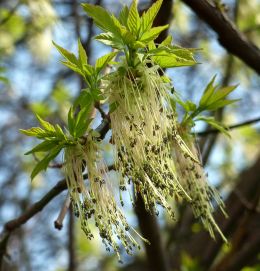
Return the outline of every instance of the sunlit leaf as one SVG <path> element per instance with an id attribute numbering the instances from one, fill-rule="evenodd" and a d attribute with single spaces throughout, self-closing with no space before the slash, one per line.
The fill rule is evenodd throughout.
<path id="1" fill-rule="evenodd" d="M 33 127 L 31 128 L 26 130 L 20 129 L 20 132 L 28 136 L 31 136 L 36 137 L 40 139 L 44 138 L 53 137 L 55 136 L 55 132 L 53 132 L 47 131 L 39 127 Z"/>
<path id="2" fill-rule="evenodd" d="M 100 28 L 105 31 L 108 31 L 118 36 L 120 36 L 120 27 L 119 29 L 117 25 L 116 27 L 114 20 L 111 18 L 111 14 L 104 9 L 103 7 L 90 4 L 82 4 L 83 8 L 88 15 L 89 16 L 93 19 L 96 25 Z"/>
<path id="3" fill-rule="evenodd" d="M 147 43 L 157 38 L 161 32 L 168 28 L 168 25 L 163 26 L 155 27 L 154 27 L 149 30 L 143 34 L 140 40 L 141 42 L 145 42 Z"/>
<path id="4" fill-rule="evenodd" d="M 78 65 L 78 61 L 75 55 L 67 50 L 63 48 L 57 44 L 53 41 L 53 44 L 64 58 L 69 62 L 72 63 L 77 66 Z"/>
<path id="5" fill-rule="evenodd" d="M 161 43 L 162 46 L 167 46 L 171 45 L 172 41 L 172 36 L 170 35 L 168 35 Z"/>
<path id="6" fill-rule="evenodd" d="M 127 27 L 127 23 L 129 11 L 129 8 L 125 5 L 122 9 L 119 14 L 119 20 L 121 24 Z"/>
<path id="7" fill-rule="evenodd" d="M 80 68 L 76 65 L 70 62 L 66 61 L 62 61 L 62 64 L 69 68 L 75 72 L 83 76 L 84 76 L 84 74 Z"/>
<path id="8" fill-rule="evenodd" d="M 120 39 L 112 33 L 110 32 L 106 32 L 108 33 L 102 33 L 96 36 L 95 39 L 101 42 L 106 45 L 111 46 L 113 48 L 118 49 L 122 49 L 124 46 L 121 39 Z"/>
<path id="9" fill-rule="evenodd" d="M 45 170 L 46 170 L 51 160 L 52 160 L 58 155 L 62 148 L 62 146 L 57 146 L 51 150 L 50 153 L 49 153 L 39 162 L 37 164 L 33 170 L 31 174 L 31 180 L 32 180 L 38 175 L 40 171 Z"/>
<path id="10" fill-rule="evenodd" d="M 86 52 L 79 38 L 78 41 L 78 50 L 79 60 L 82 66 L 85 64 L 87 64 L 87 60 L 88 60 Z"/>
<path id="11" fill-rule="evenodd" d="M 216 76 L 213 77 L 213 78 L 207 86 L 200 100 L 199 106 L 200 110 L 200 111 L 207 110 L 211 110 L 213 111 L 230 104 L 235 102 L 239 100 L 240 99 L 226 100 L 226 96 L 232 92 L 233 91 L 234 91 L 237 86 L 231 86 L 220 88 L 216 86 L 214 86 L 214 81 Z"/>
<path id="12" fill-rule="evenodd" d="M 38 115 L 36 115 L 37 118 L 41 126 L 47 131 L 51 132 L 55 132 L 55 127 L 51 124 L 48 122 L 44 120 Z"/>
<path id="13" fill-rule="evenodd" d="M 138 1 L 134 0 L 133 1 L 129 9 L 129 11 L 127 21 L 127 25 L 130 31 L 137 36 L 139 31 L 140 25 L 140 18 L 137 7 L 137 2 Z"/>
<path id="14" fill-rule="evenodd" d="M 214 92 L 215 88 L 214 86 L 214 82 L 216 77 L 216 75 L 215 75 L 206 87 L 203 94 L 202 98 L 200 100 L 199 106 L 201 107 L 206 105 L 208 100 Z"/>
<path id="15" fill-rule="evenodd" d="M 46 140 L 36 146 L 31 150 L 25 153 L 25 155 L 27 155 L 39 152 L 47 152 L 49 151 L 58 144 L 59 141 L 57 140 Z"/>
<path id="16" fill-rule="evenodd" d="M 141 25 L 140 30 L 141 36 L 148 30 L 152 27 L 153 22 L 160 9 L 161 5 L 163 1 L 161 0 L 159 0 L 153 4 L 146 12 L 144 12 L 141 18 Z"/>
<path id="17" fill-rule="evenodd" d="M 113 52 L 109 53 L 97 59 L 95 66 L 97 73 L 98 73 L 107 66 L 108 63 L 116 56 L 117 52 Z"/>

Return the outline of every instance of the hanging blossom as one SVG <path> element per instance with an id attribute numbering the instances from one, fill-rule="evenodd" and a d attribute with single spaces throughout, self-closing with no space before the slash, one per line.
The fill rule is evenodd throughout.
<path id="1" fill-rule="evenodd" d="M 127 253 L 130 254 L 134 247 L 141 248 L 129 231 L 133 231 L 146 242 L 133 228 L 129 226 L 123 213 L 118 207 L 112 194 L 112 189 L 108 174 L 108 169 L 101 156 L 100 142 L 98 142 L 96 137 L 92 136 L 90 131 L 84 144 L 78 144 L 75 146 L 66 148 L 64 156 L 65 164 L 64 170 L 74 212 L 75 215 L 80 218 L 82 228 L 88 238 L 91 239 L 94 237 L 91 231 L 90 226 L 91 218 L 94 218 L 95 224 L 99 231 L 100 236 L 108 251 L 110 251 L 110 247 L 112 247 L 120 259 L 118 240 L 119 239 L 125 248 Z M 86 165 L 88 172 L 88 185 L 85 184 L 82 172 L 83 165 Z"/>
<path id="2" fill-rule="evenodd" d="M 142 195 L 146 209 L 152 211 L 156 208 L 157 202 L 161 205 L 174 217 L 173 210 L 166 200 L 170 197 L 177 195 L 188 200 L 192 200 L 180 183 L 177 173 L 175 164 L 171 154 L 171 146 L 172 136 L 180 144 L 183 154 L 195 159 L 190 151 L 175 129 L 172 132 L 172 127 L 176 127 L 176 117 L 172 109 L 169 105 L 169 96 L 170 84 L 165 82 L 158 72 L 158 66 L 154 65 L 150 67 L 141 62 L 135 69 L 122 67 L 110 76 L 105 89 L 110 105 L 113 105 L 115 109 L 110 113 L 112 134 L 112 140 L 116 147 L 116 169 L 121 173 L 120 184 L 120 190 L 127 190 L 127 184 L 134 183 L 135 193 L 139 193 Z"/>
<path id="3" fill-rule="evenodd" d="M 191 205 L 195 218 L 200 218 L 205 229 L 207 229 L 212 238 L 216 238 L 214 232 L 218 231 L 224 241 L 227 242 L 227 240 L 218 226 L 213 216 L 214 208 L 212 204 L 214 201 L 218 205 L 224 215 L 227 216 L 224 210 L 224 204 L 221 198 L 216 190 L 208 184 L 207 176 L 203 169 L 202 165 L 195 162 L 187 156 L 183 154 L 176 140 L 173 140 L 172 146 L 173 152 L 173 157 L 175 161 L 177 173 L 180 178 L 182 184 L 187 193 L 192 196 Z M 189 134 L 184 132 L 185 129 L 179 129 L 183 132 L 180 133 L 187 135 L 184 137 L 187 144 L 194 155 L 199 158 L 199 154 L 197 150 L 193 136 Z"/>

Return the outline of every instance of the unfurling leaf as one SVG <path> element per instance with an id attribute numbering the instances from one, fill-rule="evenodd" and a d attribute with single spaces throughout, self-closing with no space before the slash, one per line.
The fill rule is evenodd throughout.
<path id="1" fill-rule="evenodd" d="M 88 60 L 86 52 L 79 38 L 78 41 L 78 55 L 79 61 L 81 64 L 82 67 L 85 63 L 86 65 Z"/>
<path id="2" fill-rule="evenodd" d="M 58 155 L 62 148 L 62 146 L 57 146 L 51 150 L 41 161 L 37 163 L 37 164 L 33 170 L 31 174 L 31 180 L 33 180 L 38 173 L 43 170 L 46 170 L 51 160 L 52 160 Z"/>
<path id="3" fill-rule="evenodd" d="M 120 10 L 119 19 L 120 23 L 126 27 L 127 27 L 127 23 L 129 11 L 129 8 L 126 6 L 125 5 L 121 11 Z"/>
<path id="4" fill-rule="evenodd" d="M 116 56 L 117 52 L 112 52 L 110 53 L 109 53 L 97 59 L 95 66 L 95 68 L 97 72 L 98 73 L 105 68 L 110 61 Z"/>
<path id="5" fill-rule="evenodd" d="M 78 61 L 75 55 L 72 53 L 63 48 L 57 44 L 53 41 L 53 44 L 64 58 L 70 63 L 71 63 L 77 66 L 78 65 Z"/>
<path id="6" fill-rule="evenodd" d="M 141 42 L 145 42 L 147 43 L 151 41 L 152 41 L 158 37 L 161 32 L 168 28 L 168 25 L 166 25 L 164 26 L 154 27 L 149 30 L 143 34 L 141 38 L 140 39 Z"/>
<path id="7" fill-rule="evenodd" d="M 39 152 L 46 152 L 50 151 L 53 147 L 55 147 L 59 141 L 57 140 L 46 140 L 36 146 L 31 150 L 25 153 L 25 155 L 27 155 Z"/>
<path id="8" fill-rule="evenodd" d="M 115 24 L 115 20 L 113 19 L 112 18 L 111 14 L 107 12 L 104 8 L 90 4 L 82 4 L 83 8 L 88 15 L 89 17 L 93 18 L 94 21 L 97 26 L 103 30 L 106 31 L 110 32 L 117 36 L 120 36 L 120 32 L 121 32 L 120 28 Z M 119 24 L 120 26 L 120 21 Z"/>
<path id="9" fill-rule="evenodd" d="M 141 36 L 149 30 L 152 26 L 154 20 L 159 11 L 163 1 L 161 0 L 159 0 L 153 4 L 146 12 L 144 12 L 141 18 L 140 36 Z"/>
<path id="10" fill-rule="evenodd" d="M 216 77 L 215 75 L 213 78 L 207 86 L 201 98 L 199 103 L 199 107 L 200 111 L 206 110 L 210 110 L 213 111 L 230 104 L 235 102 L 239 100 L 238 99 L 228 100 L 226 100 L 227 95 L 228 95 L 233 91 L 234 91 L 237 86 L 231 86 L 220 88 L 219 89 L 217 85 L 213 85 Z"/>

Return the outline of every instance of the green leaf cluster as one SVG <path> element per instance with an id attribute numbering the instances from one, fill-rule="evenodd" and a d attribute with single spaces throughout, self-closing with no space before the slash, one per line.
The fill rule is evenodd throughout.
<path id="1" fill-rule="evenodd" d="M 198 109 L 201 111 L 209 110 L 214 111 L 225 106 L 233 103 L 237 101 L 238 101 L 238 99 L 234 100 L 230 100 L 226 99 L 227 96 L 233 91 L 234 91 L 237 86 L 218 87 L 218 85 L 214 85 L 214 83 L 216 76 L 213 77 L 213 78 L 207 86 L 200 100 Z"/>
<path id="2" fill-rule="evenodd" d="M 183 66 L 191 66 L 197 63 L 195 59 L 194 58 L 194 52 L 198 50 L 197 49 L 189 48 L 183 48 L 179 46 L 175 45 L 172 45 L 172 38 L 173 37 L 169 36 L 160 44 L 159 44 L 157 48 L 154 42 L 150 42 L 149 46 L 150 50 L 147 54 L 153 61 L 153 62 L 157 64 L 162 68 L 182 67 Z"/>
<path id="3" fill-rule="evenodd" d="M 87 14 L 92 18 L 97 26 L 105 32 L 95 36 L 97 40 L 114 48 L 114 51 L 103 56 L 97 59 L 95 65 L 88 64 L 88 56 L 80 40 L 78 40 L 78 56 L 77 56 L 53 42 L 60 54 L 64 57 L 63 64 L 75 72 L 82 76 L 86 84 L 86 88 L 81 93 L 68 112 L 67 121 L 68 122 L 67 133 L 64 133 L 59 125 L 54 126 L 38 117 L 41 127 L 36 127 L 26 130 L 21 130 L 21 132 L 29 136 L 33 136 L 43 141 L 26 154 L 31 154 L 43 152 L 47 155 L 36 165 L 31 175 L 32 179 L 42 170 L 46 169 L 50 161 L 57 156 L 62 149 L 78 143 L 85 134 L 91 132 L 90 126 L 92 119 L 92 114 L 95 103 L 105 99 L 101 90 L 102 79 L 109 80 L 109 75 L 104 75 L 104 70 L 114 59 L 119 53 L 123 53 L 118 71 L 122 70 L 126 70 L 129 66 L 135 68 L 141 63 L 145 65 L 151 63 L 157 65 L 161 68 L 188 66 L 196 64 L 194 57 L 195 49 L 189 48 L 184 48 L 172 44 L 172 37 L 168 36 L 161 44 L 157 45 L 155 41 L 159 34 L 166 29 L 168 25 L 157 27 L 153 27 L 153 23 L 162 4 L 162 0 L 158 0 L 146 11 L 140 17 L 137 7 L 137 1 L 134 0 L 130 7 L 124 6 L 117 17 L 110 13 L 102 7 L 89 4 L 82 5 Z M 236 101 L 237 100 L 227 100 L 226 96 L 235 89 L 235 86 L 220 88 L 214 85 L 215 76 L 206 88 L 202 97 L 197 105 L 190 101 L 183 102 L 177 95 L 173 100 L 172 105 L 175 106 L 176 101 L 184 107 L 185 111 L 185 116 L 182 122 L 183 124 L 192 126 L 195 121 L 203 120 L 225 133 L 225 128 L 211 118 L 199 115 L 203 112 L 209 110 L 215 110 Z M 116 102 L 110 105 L 110 109 L 116 108 Z M 169 83 L 169 79 L 164 75 L 163 81 Z M 114 66 L 120 63 L 113 62 Z"/>
<path id="4" fill-rule="evenodd" d="M 153 22 L 159 10 L 162 3 L 162 0 L 156 2 L 140 17 L 137 7 L 137 2 L 138 1 L 134 0 L 129 8 L 126 6 L 124 6 L 120 13 L 118 18 L 111 14 L 102 7 L 89 4 L 81 4 L 86 12 L 94 21 L 97 26 L 105 32 L 97 36 L 96 39 L 116 49 L 122 50 L 126 47 L 133 48 L 131 49 L 143 48 L 151 41 L 158 37 L 159 34 L 168 27 L 168 25 L 157 27 L 152 27 Z"/>
<path id="5" fill-rule="evenodd" d="M 44 158 L 37 163 L 33 170 L 31 174 L 32 181 L 36 175 L 42 170 L 46 170 L 51 160 L 53 160 L 60 152 L 64 147 L 76 144 L 72 140 L 68 138 L 59 125 L 53 125 L 46 121 L 42 119 L 37 115 L 37 118 L 41 126 L 42 127 L 33 127 L 27 130 L 20 130 L 20 132 L 28 136 L 35 137 L 44 141 L 42 142 L 26 153 L 26 155 L 40 153 L 45 153 Z"/>
<path id="6" fill-rule="evenodd" d="M 181 100 L 179 96 L 176 93 L 174 100 L 182 106 L 185 111 L 184 117 L 182 121 L 182 125 L 187 126 L 193 126 L 195 121 L 203 121 L 207 123 L 216 129 L 228 136 L 229 136 L 227 129 L 224 125 L 217 121 L 212 117 L 204 116 L 200 114 L 209 111 L 215 111 L 225 106 L 233 103 L 238 101 L 240 99 L 227 99 L 228 95 L 235 90 L 236 86 L 219 87 L 218 85 L 214 84 L 216 76 L 215 75 L 208 84 L 205 89 L 201 97 L 198 105 L 189 100 L 185 101 Z"/>
<path id="7" fill-rule="evenodd" d="M 100 94 L 99 85 L 102 78 L 102 72 L 111 60 L 116 56 L 117 52 L 112 52 L 105 55 L 99 58 L 94 66 L 88 64 L 88 58 L 85 50 L 80 40 L 78 40 L 78 58 L 72 53 L 63 48 L 54 42 L 53 43 L 56 48 L 65 59 L 62 63 L 69 68 L 75 72 L 81 75 L 86 83 L 92 96 L 96 100 L 101 100 Z"/>
<path id="8" fill-rule="evenodd" d="M 162 3 L 162 0 L 157 1 L 146 11 L 140 17 L 137 7 L 137 2 L 136 0 L 132 2 L 131 7 L 124 6 L 120 12 L 118 18 L 111 14 L 102 7 L 89 4 L 81 4 L 86 12 L 94 21 L 97 26 L 105 32 L 96 36 L 96 40 L 110 46 L 115 49 L 123 51 L 129 66 L 134 66 L 139 63 L 136 59 L 143 61 L 147 59 L 151 60 L 162 68 L 189 66 L 196 64 L 196 62 L 193 55 L 195 50 L 193 49 L 185 49 L 179 46 L 173 46 L 169 37 L 157 48 L 154 42 L 161 32 L 167 29 L 169 25 L 153 27 L 153 22 L 157 15 Z"/>

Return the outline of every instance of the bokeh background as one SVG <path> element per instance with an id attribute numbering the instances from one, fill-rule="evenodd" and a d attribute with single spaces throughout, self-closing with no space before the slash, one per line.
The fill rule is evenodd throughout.
<path id="1" fill-rule="evenodd" d="M 52 122 L 64 126 L 69 107 L 83 86 L 81 79 L 60 63 L 61 58 L 52 44 L 52 40 L 67 49 L 76 53 L 77 49 L 77 38 L 81 38 L 91 63 L 110 49 L 92 39 L 99 31 L 86 16 L 77 0 L 0 0 L 0 231 L 2 232 L 6 222 L 22 213 L 55 185 L 63 176 L 60 168 L 51 168 L 45 173 L 41 173 L 31 183 L 30 173 L 35 163 L 35 158 L 22 155 L 37 142 L 19 133 L 19 129 L 25 129 L 36 125 L 34 112 Z M 217 211 L 217 218 L 231 242 L 229 246 L 211 240 L 201 227 L 198 221 L 194 221 L 187 206 L 175 206 L 180 220 L 173 222 L 162 211 L 157 221 L 153 219 L 155 233 L 159 235 L 157 244 L 153 244 L 160 253 L 153 257 L 162 257 L 165 265 L 152 270 L 181 270 L 185 271 L 214 270 L 259 270 L 260 240 L 259 207 L 260 127 L 257 121 L 230 130 L 231 139 L 217 134 L 209 134 L 198 137 L 210 182 L 219 189 L 227 204 L 230 216 L 229 223 L 219 217 Z M 151 270 L 151 256 L 144 247 L 132 257 L 123 256 L 124 264 L 118 264 L 115 254 L 106 252 L 98 236 L 91 242 L 84 236 L 76 219 L 68 213 L 61 231 L 56 230 L 53 225 L 56 218 L 66 197 L 66 190 L 50 202 L 47 206 L 24 225 L 13 232 L 4 255 L 4 271 L 49 271 L 76 270 L 81 271 Z M 215 74 L 220 85 L 240 84 L 230 97 L 241 100 L 235 104 L 218 112 L 216 117 L 226 125 L 238 124 L 254 119 L 260 118 L 260 79 L 256 71 L 228 52 L 218 42 L 217 34 L 183 2 L 179 0 L 170 1 L 166 0 L 171 9 L 169 34 L 173 36 L 174 42 L 184 47 L 201 48 L 196 57 L 200 64 L 193 67 L 179 68 L 165 71 L 171 78 L 176 90 L 183 98 L 198 102 L 205 86 Z M 240 31 L 256 46 L 260 46 L 260 0 L 247 0 L 208 1 L 220 12 L 226 13 Z M 130 1 L 97 0 L 87 2 L 101 5 L 112 12 L 117 13 L 124 3 L 129 5 Z M 127 204 L 126 212 L 131 225 L 138 227 L 140 221 L 131 206 Z M 140 11 L 146 8 L 154 1 L 145 1 L 139 0 Z M 195 132 L 205 131 L 208 127 L 199 123 L 195 128 Z M 230 261 L 236 263 L 230 268 L 226 269 Z M 244 248 L 248 250 L 246 255 L 240 255 Z M 60 156 L 53 164 L 62 162 Z M 108 153 L 111 148 L 107 145 Z"/>

